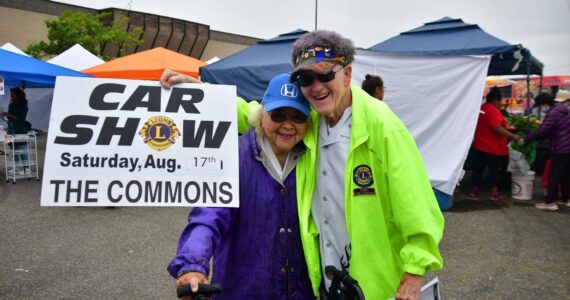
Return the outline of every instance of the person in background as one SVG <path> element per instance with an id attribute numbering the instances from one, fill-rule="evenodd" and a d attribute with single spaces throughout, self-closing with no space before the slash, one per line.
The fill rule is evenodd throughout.
<path id="1" fill-rule="evenodd" d="M 297 85 L 289 82 L 290 74 L 281 74 L 271 80 L 263 98 L 262 104 L 250 116 L 253 128 L 239 138 L 240 208 L 195 208 L 190 212 L 187 225 L 180 238 L 177 254 L 168 266 L 169 273 L 177 279 L 176 286 L 189 283 L 195 292 L 199 283 L 206 283 L 210 268 L 209 262 L 213 255 L 213 282 L 222 284 L 222 292 L 217 299 L 314 299 L 314 296 L 302 250 L 297 213 L 295 169 L 297 162 L 304 152 L 302 140 L 307 128 L 310 108 Z"/>
<path id="2" fill-rule="evenodd" d="M 512 133 L 507 130 L 508 125 L 504 117 L 500 111 L 502 97 L 499 88 L 493 87 L 488 94 L 486 98 L 486 102 L 481 107 L 480 114 L 478 119 L 473 142 L 474 168 L 472 176 L 472 188 L 469 197 L 477 199 L 480 197 L 480 187 L 482 176 L 487 167 L 489 170 L 489 185 L 491 188 L 491 197 L 488 199 L 493 202 L 505 201 L 506 197 L 500 194 L 499 189 L 499 171 L 503 160 L 508 154 L 507 142 L 509 138 L 515 140 L 520 139 L 520 136 Z"/>
<path id="3" fill-rule="evenodd" d="M 11 135 L 22 134 L 26 134 L 29 130 L 26 120 L 28 109 L 28 101 L 25 92 L 20 88 L 10 88 L 11 97 L 8 112 L 2 112 L 1 117 L 7 120 L 8 126 L 7 134 Z M 18 152 L 14 157 L 15 163 L 24 163 L 28 160 L 27 149 L 27 143 L 15 142 L 14 145 L 14 150 Z M 25 166 L 17 170 L 13 170 L 18 175 L 24 175 L 29 174 L 30 170 Z"/>
<path id="4" fill-rule="evenodd" d="M 384 97 L 384 86 L 383 81 L 379 76 L 367 74 L 365 77 L 365 79 L 362 83 L 362 89 L 367 92 L 367 93 L 373 97 L 382 101 Z"/>
<path id="5" fill-rule="evenodd" d="M 386 104 L 372 97 L 360 88 L 351 84 L 355 48 L 352 41 L 332 31 L 318 30 L 303 35 L 293 44 L 292 59 L 294 67 L 292 82 L 299 82 L 303 93 L 314 109 L 311 118 L 311 125 L 304 140 L 307 150 L 297 167 L 297 190 L 301 236 L 313 289 L 328 297 L 337 292 L 330 289 L 331 280 L 323 275 L 326 267 L 331 266 L 346 272 L 358 282 L 367 299 L 419 299 L 424 272 L 441 269 L 443 264 L 438 248 L 443 232 L 444 220 L 430 184 L 422 159 L 414 140 L 405 126 Z"/>
<path id="6" fill-rule="evenodd" d="M 550 144 L 548 140 L 542 140 L 536 142 L 536 152 L 535 159 L 532 165 L 532 169 L 537 173 L 549 172 L 546 169 L 546 163 L 550 164 L 549 160 L 550 154 Z M 534 107 L 530 110 L 530 115 L 535 117 L 539 124 L 543 121 L 550 106 L 544 104 L 545 102 L 549 103 L 553 103 L 554 98 L 551 93 L 545 92 L 541 92 L 534 100 Z M 544 179 L 548 178 L 548 176 L 543 176 Z"/>
<path id="7" fill-rule="evenodd" d="M 519 140 L 519 144 L 522 144 L 542 139 L 550 139 L 551 147 L 551 158 L 550 169 L 548 175 L 548 193 L 544 202 L 538 203 L 534 206 L 538 209 L 552 211 L 558 210 L 558 204 L 570 207 L 570 119 L 568 105 L 570 102 L 570 92 L 565 90 L 559 90 L 556 95 L 555 99 L 549 98 L 545 98 L 541 104 L 543 110 L 547 111 L 545 118 L 539 128 L 534 132 Z M 558 188 L 559 184 L 561 189 L 562 198 L 557 205 L 558 195 Z"/>
<path id="8" fill-rule="evenodd" d="M 534 107 L 530 110 L 530 115 L 533 116 L 537 117 L 540 122 L 542 122 L 551 105 L 546 105 L 545 102 L 551 103 L 553 98 L 552 94 L 545 92 L 543 92 L 536 96 L 534 100 L 535 100 Z"/>

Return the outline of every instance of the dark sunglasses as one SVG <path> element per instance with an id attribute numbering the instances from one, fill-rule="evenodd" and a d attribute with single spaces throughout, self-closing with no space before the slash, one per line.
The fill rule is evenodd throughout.
<path id="1" fill-rule="evenodd" d="M 344 67 L 340 69 L 335 71 L 334 70 L 329 72 L 325 74 L 320 74 L 312 72 L 309 72 L 301 73 L 298 78 L 300 82 L 300 86 L 307 87 L 312 85 L 315 79 L 322 83 L 327 83 L 335 79 L 335 77 L 336 73 L 344 68 Z"/>
<path id="2" fill-rule="evenodd" d="M 292 121 L 294 123 L 298 124 L 302 124 L 307 122 L 308 117 L 303 114 L 299 113 L 290 114 L 290 115 L 283 112 L 277 111 L 273 111 L 271 112 L 270 113 L 270 117 L 273 122 L 278 123 L 282 123 L 288 120 Z"/>

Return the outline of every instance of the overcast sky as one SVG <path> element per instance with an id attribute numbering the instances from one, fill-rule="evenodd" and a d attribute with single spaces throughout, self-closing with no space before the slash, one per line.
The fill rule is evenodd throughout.
<path id="1" fill-rule="evenodd" d="M 512 44 L 523 44 L 540 60 L 545 64 L 545 75 L 570 75 L 570 0 L 397 0 L 391 1 L 369 0 L 318 0 L 318 28 L 334 30 L 353 40 L 357 47 L 367 48 L 403 32 L 444 17 L 460 18 L 467 23 L 477 24 L 485 31 Z M 61 2 L 98 9 L 110 7 L 125 9 L 163 15 L 208 25 L 213 30 L 261 38 L 270 38 L 299 28 L 310 30 L 315 29 L 315 0 L 157 0 L 57 0 Z"/>

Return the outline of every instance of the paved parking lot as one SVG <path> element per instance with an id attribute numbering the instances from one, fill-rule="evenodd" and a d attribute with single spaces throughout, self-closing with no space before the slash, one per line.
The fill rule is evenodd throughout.
<path id="1" fill-rule="evenodd" d="M 175 252 L 179 235 L 186 222 L 188 208 L 48 208 L 39 206 L 41 182 L 24 180 L 13 184 L 0 179 L 0 299 L 78 299 L 175 299 L 174 282 L 166 271 L 166 266 Z M 446 267 L 438 274 L 441 284 L 441 294 L 444 299 L 570 299 L 570 207 L 556 212 L 545 212 L 534 209 L 532 201 L 511 201 L 507 204 L 499 205 L 482 200 L 476 201 L 466 199 L 464 193 L 458 193 L 452 210 L 445 212 L 446 226 L 441 248 Z M 543 190 L 536 185 L 535 194 L 539 197 Z"/>

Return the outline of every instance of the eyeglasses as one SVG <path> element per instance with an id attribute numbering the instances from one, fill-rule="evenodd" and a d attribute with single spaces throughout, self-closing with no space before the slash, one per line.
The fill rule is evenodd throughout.
<path id="1" fill-rule="evenodd" d="M 315 79 L 322 83 L 327 83 L 335 79 L 335 76 L 337 72 L 345 68 L 343 67 L 338 70 L 334 71 L 334 70 L 329 72 L 325 74 L 320 74 L 312 72 L 308 72 L 302 73 L 299 76 L 300 85 L 304 87 L 307 87 L 312 85 Z"/>
<path id="2" fill-rule="evenodd" d="M 292 121 L 293 123 L 300 124 L 306 123 L 308 118 L 306 115 L 299 113 L 287 114 L 283 112 L 279 111 L 273 111 L 271 112 L 270 113 L 270 117 L 273 122 L 278 123 L 282 123 L 288 120 Z"/>

